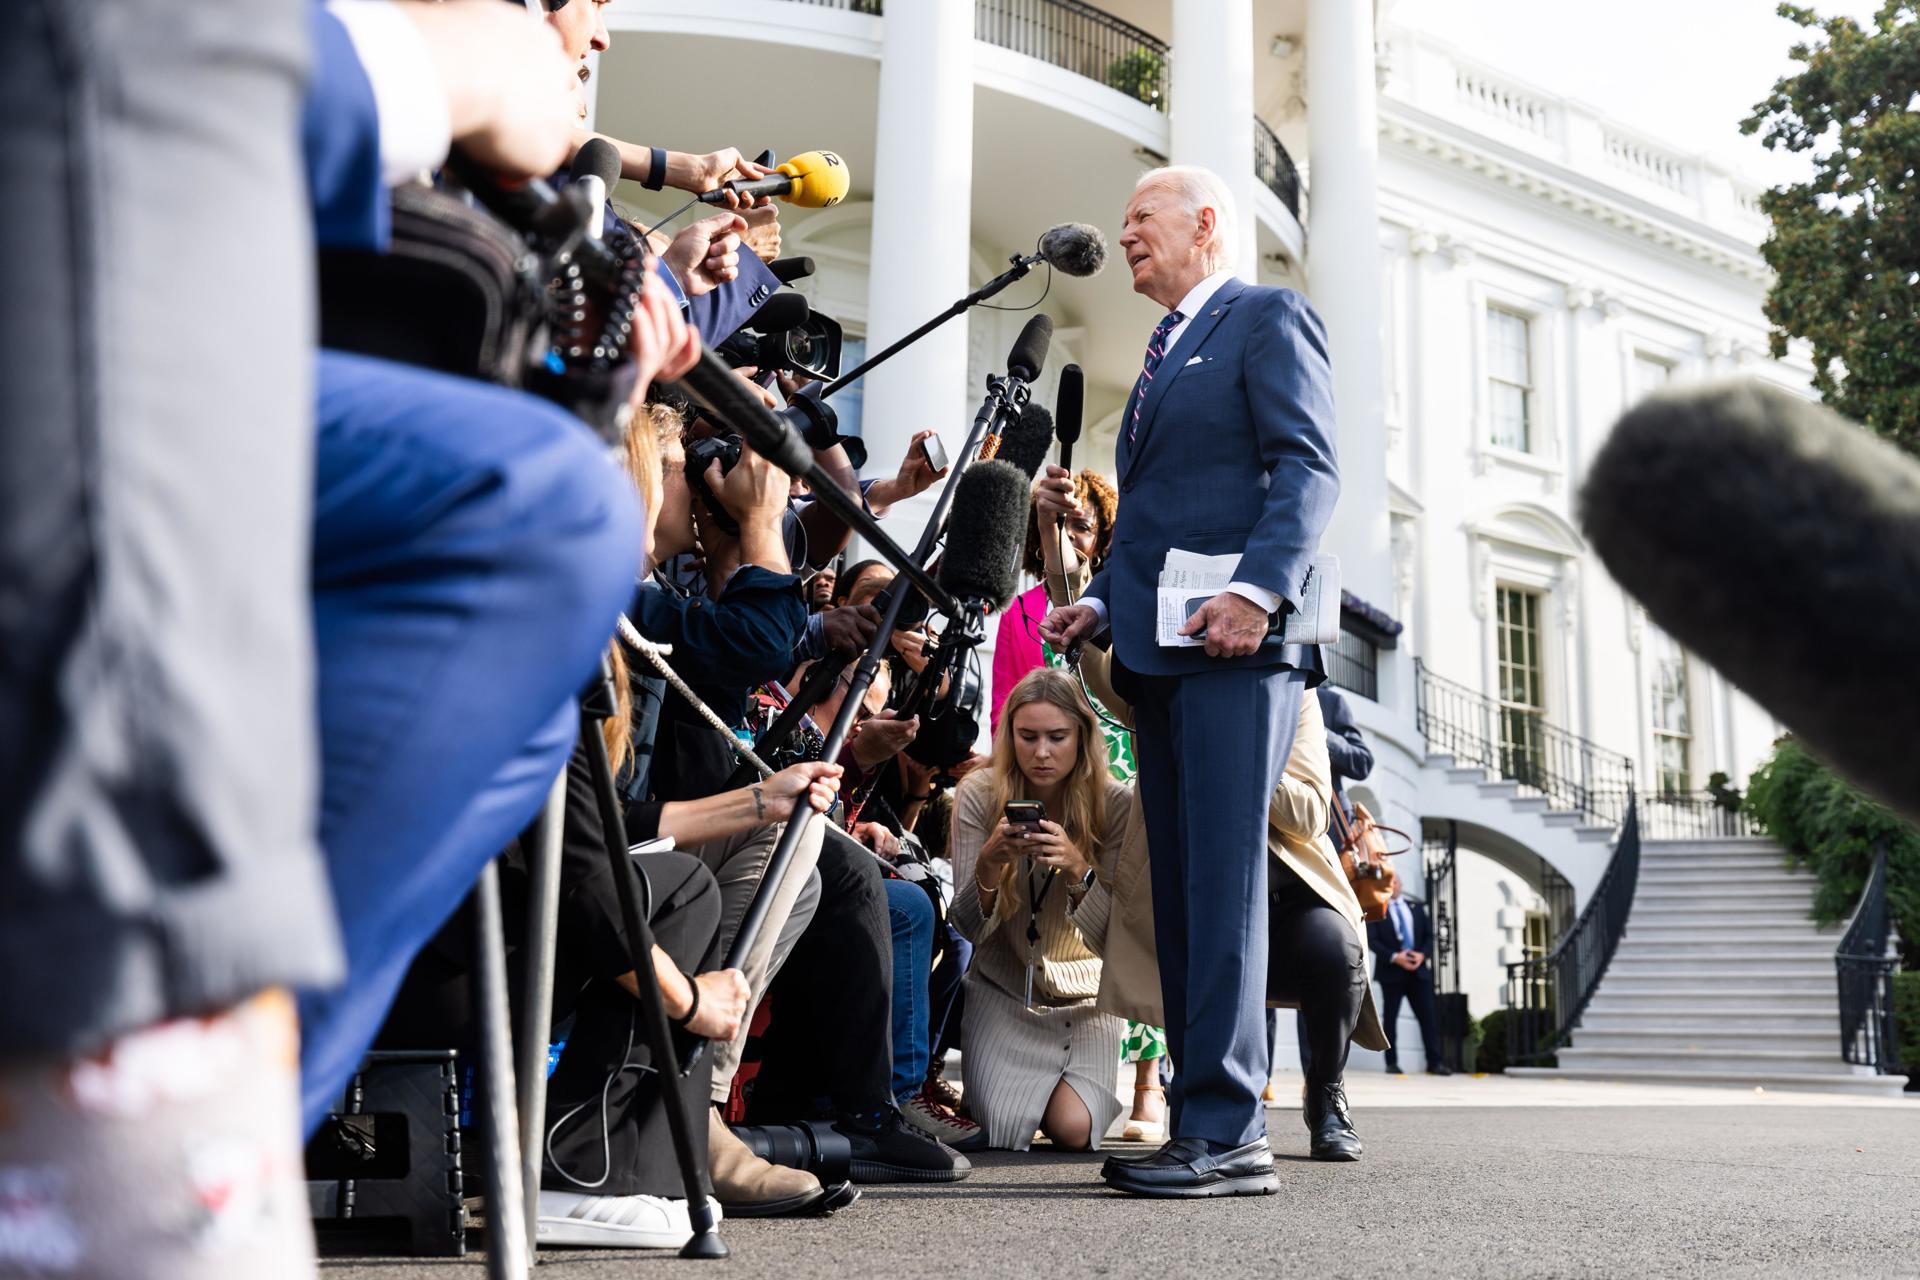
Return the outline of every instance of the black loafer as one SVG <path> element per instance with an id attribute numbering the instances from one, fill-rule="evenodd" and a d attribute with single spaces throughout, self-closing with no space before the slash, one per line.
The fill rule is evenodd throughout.
<path id="1" fill-rule="evenodd" d="M 1309 1088 L 1303 1113 L 1310 1137 L 1310 1153 L 1313 1160 L 1332 1162 L 1349 1162 L 1358 1160 L 1364 1149 L 1349 1117 L 1343 1083 L 1336 1082 Z"/>
<path id="2" fill-rule="evenodd" d="M 1268 1142 L 1264 1137 L 1234 1149 L 1192 1138 L 1175 1139 L 1142 1161 L 1110 1160 L 1102 1174 L 1108 1186 L 1124 1193 L 1144 1197 L 1185 1198 L 1272 1194 L 1278 1190 L 1278 1180 Z"/>

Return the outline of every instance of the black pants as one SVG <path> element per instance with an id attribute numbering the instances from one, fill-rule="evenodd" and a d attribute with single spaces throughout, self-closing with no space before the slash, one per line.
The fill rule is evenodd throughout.
<path id="1" fill-rule="evenodd" d="M 1365 954 L 1349 921 L 1283 864 L 1269 860 L 1270 929 L 1268 998 L 1297 1003 L 1301 1014 L 1303 1063 L 1309 1087 L 1337 1082 L 1342 1078 L 1352 1035 L 1363 1007 L 1366 987 Z"/>
<path id="2" fill-rule="evenodd" d="M 845 1114 L 871 1112 L 891 1104 L 892 943 L 885 889 L 880 869 L 872 854 L 838 828 L 828 828 L 818 866 L 822 881 L 821 905 L 770 988 L 771 1024 L 761 1042 L 761 1070 L 754 1084 L 749 1117 L 756 1123 L 775 1123 L 814 1118 L 823 1103 Z"/>
<path id="3" fill-rule="evenodd" d="M 570 1024 L 566 1045 L 549 1083 L 542 1185 L 547 1189 L 611 1195 L 642 1194 L 680 1199 L 685 1193 L 671 1145 L 664 1097 L 642 1027 L 640 1002 L 601 972 L 605 966 L 571 945 L 564 929 L 556 959 L 555 1026 Z M 651 887 L 650 923 L 657 943 L 685 973 L 698 973 L 718 967 L 721 956 L 719 887 L 701 861 L 682 852 L 644 854 L 635 859 Z M 704 1148 L 711 1069 L 710 1053 L 678 1087 L 698 1142 Z M 692 1041 L 675 1029 L 676 1050 L 684 1061 Z"/>
<path id="4" fill-rule="evenodd" d="M 1383 968 L 1380 979 L 1383 997 L 1382 1022 L 1390 1041 L 1394 1039 L 1402 1001 L 1410 1004 L 1421 1033 L 1428 1071 L 1434 1069 L 1441 1061 L 1442 1044 L 1437 1022 L 1435 991 L 1431 969 L 1424 964 L 1418 972 L 1410 973 L 1393 965 Z M 1386 1064 L 1389 1070 L 1399 1070 L 1397 1051 L 1389 1048 L 1386 1055 Z"/>

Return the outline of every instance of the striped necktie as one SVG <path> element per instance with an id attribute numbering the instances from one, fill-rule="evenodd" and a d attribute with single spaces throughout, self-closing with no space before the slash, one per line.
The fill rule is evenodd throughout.
<path id="1" fill-rule="evenodd" d="M 1170 333 L 1184 318 L 1181 312 L 1176 310 L 1168 313 L 1156 327 L 1149 342 L 1142 370 L 1133 393 L 1128 434 L 1128 444 L 1134 443 L 1140 425 L 1142 408 L 1147 391 L 1159 366 L 1164 358 Z"/>

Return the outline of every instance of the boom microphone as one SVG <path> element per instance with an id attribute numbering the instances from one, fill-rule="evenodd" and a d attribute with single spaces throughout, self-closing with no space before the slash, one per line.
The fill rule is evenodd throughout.
<path id="1" fill-rule="evenodd" d="M 1669 633 L 1744 689 L 1843 773 L 1910 818 L 1920 820 L 1920 753 L 1912 747 L 1913 726 L 1920 723 L 1920 681 L 1914 678 L 1915 635 L 1920 634 L 1920 463 L 1838 415 L 1753 380 L 1658 395 L 1624 415 L 1594 462 L 1580 499 L 1581 521 L 1608 569 Z"/>
<path id="2" fill-rule="evenodd" d="M 1038 254 L 1052 266 L 1069 275 L 1083 278 L 1097 274 L 1105 267 L 1107 247 L 1103 233 L 1097 228 L 1083 223 L 1066 223 L 1055 227 L 1043 234 L 1038 245 Z"/>
<path id="3" fill-rule="evenodd" d="M 1009 354 L 1007 362 L 1008 376 L 1030 384 L 1036 380 L 1045 362 L 1053 330 L 1053 319 L 1043 312 L 1033 316 L 1023 328 Z"/>
<path id="4" fill-rule="evenodd" d="M 993 459 L 968 466 L 957 482 L 944 555 L 936 578 L 939 584 L 958 599 L 983 602 L 992 609 L 1006 608 L 1016 594 L 1018 567 L 1024 548 L 1029 503 L 1028 480 L 1014 465 Z"/>
<path id="5" fill-rule="evenodd" d="M 1002 433 L 995 457 L 1016 467 L 1031 481 L 1044 464 L 1053 444 L 1054 426 L 1052 415 L 1042 406 L 1029 402 L 1022 410 L 1015 422 Z"/>
<path id="6" fill-rule="evenodd" d="M 850 174 L 843 160 L 831 151 L 811 151 L 800 154 L 777 166 L 773 175 L 755 180 L 737 180 L 696 197 L 701 203 L 724 204 L 729 193 L 742 196 L 772 196 L 799 207 L 819 208 L 837 205 L 850 190 Z"/>

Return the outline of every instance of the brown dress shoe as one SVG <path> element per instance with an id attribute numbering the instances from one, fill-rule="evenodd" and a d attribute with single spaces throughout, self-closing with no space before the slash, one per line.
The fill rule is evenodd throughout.
<path id="1" fill-rule="evenodd" d="M 828 1192 L 811 1172 L 773 1164 L 754 1154 L 730 1129 L 715 1110 L 709 1109 L 709 1167 L 714 1193 L 728 1217 L 771 1217 L 817 1213 Z"/>

